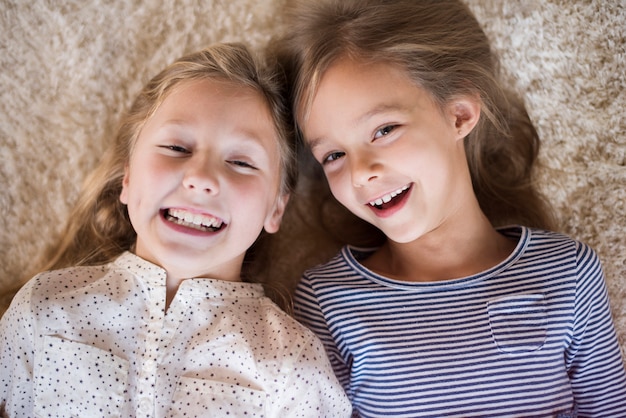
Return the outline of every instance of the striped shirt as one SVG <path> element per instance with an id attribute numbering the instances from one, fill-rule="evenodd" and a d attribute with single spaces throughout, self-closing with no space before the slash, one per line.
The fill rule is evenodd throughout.
<path id="1" fill-rule="evenodd" d="M 358 262 L 373 251 L 347 246 L 329 262 L 306 272 L 296 291 L 296 316 L 318 334 L 324 343 L 334 369 L 356 410 L 363 417 L 583 417 L 626 418 L 626 374 L 612 320 L 602 269 L 596 253 L 587 245 L 556 233 L 520 227 L 508 227 L 499 232 L 518 240 L 517 248 L 504 262 L 484 272 L 468 277 L 440 282 L 409 282 L 393 280 L 373 273 Z"/>

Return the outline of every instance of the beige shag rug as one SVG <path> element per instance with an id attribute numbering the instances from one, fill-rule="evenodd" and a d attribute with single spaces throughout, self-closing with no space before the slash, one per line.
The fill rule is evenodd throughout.
<path id="1" fill-rule="evenodd" d="M 255 48 L 263 46 L 280 28 L 279 19 L 285 0 L 89 0 L 37 1 L 5 0 L 0 3 L 0 243 L 0 313 L 4 311 L 14 291 L 46 244 L 58 233 L 86 173 L 94 166 L 114 131 L 119 116 L 145 81 L 176 57 L 216 41 L 243 41 Z M 621 0 L 533 0 L 521 2 L 502 0 L 468 0 L 501 56 L 506 77 L 525 98 L 532 117 L 544 141 L 540 181 L 556 207 L 561 220 L 561 230 L 594 246 L 603 261 L 615 320 L 622 348 L 626 353 L 626 4 Z M 279 250 L 270 270 L 272 279 L 283 281 L 287 289 L 292 289 L 302 268 L 335 252 L 334 241 L 322 238 L 308 239 L 305 212 L 301 208 L 289 216 L 276 246 Z"/>

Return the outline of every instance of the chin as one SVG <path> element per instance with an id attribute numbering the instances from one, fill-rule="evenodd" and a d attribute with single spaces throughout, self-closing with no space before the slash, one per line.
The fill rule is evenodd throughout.
<path id="1" fill-rule="evenodd" d="M 389 240 L 399 244 L 408 244 L 416 241 L 425 236 L 427 232 L 417 232 L 407 233 L 407 231 L 395 231 L 388 233 L 383 231 Z"/>

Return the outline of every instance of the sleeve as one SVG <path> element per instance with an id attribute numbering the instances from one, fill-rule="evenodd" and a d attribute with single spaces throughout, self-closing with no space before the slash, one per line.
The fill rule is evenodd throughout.
<path id="1" fill-rule="evenodd" d="M 350 395 L 350 366 L 344 359 L 341 353 L 338 342 L 331 331 L 326 317 L 322 309 L 312 281 L 305 273 L 296 289 L 294 299 L 294 315 L 298 321 L 305 325 L 316 334 L 323 344 L 325 350 L 335 374 L 339 380 L 347 394 Z"/>
<path id="2" fill-rule="evenodd" d="M 594 417 L 611 418 L 626 417 L 626 373 L 611 315 L 608 294 L 600 261 L 595 252 L 584 243 L 577 243 L 577 281 L 574 319 L 573 340 L 567 354 L 568 368 L 575 400 L 580 417 Z"/>
<path id="3" fill-rule="evenodd" d="M 294 418 L 298 417 L 315 418 L 327 417 L 334 418 L 351 417 L 352 411 L 352 406 L 341 386 L 337 380 L 329 363 L 321 343 L 316 336 L 308 331 L 308 338 L 301 348 L 283 386 L 284 390 L 280 407 L 273 416 L 280 418 Z"/>
<path id="4" fill-rule="evenodd" d="M 33 282 L 32 280 L 18 291 L 8 309 L 0 319 L 0 371 L 0 416 L 23 417 L 32 416 L 33 404 L 33 374 L 34 352 L 34 328 L 31 310 L 31 291 Z"/>

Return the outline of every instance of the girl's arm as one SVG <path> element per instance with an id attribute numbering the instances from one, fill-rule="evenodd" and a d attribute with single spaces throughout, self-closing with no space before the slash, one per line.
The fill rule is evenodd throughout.
<path id="1" fill-rule="evenodd" d="M 34 323 L 31 308 L 31 292 L 33 279 L 17 293 L 8 309 L 0 320 L 0 416 L 27 417 L 33 416 L 33 375 L 34 353 Z"/>
<path id="2" fill-rule="evenodd" d="M 608 295 L 600 262 L 595 252 L 585 244 L 577 243 L 577 285 L 574 318 L 573 341 L 566 354 L 566 359 L 578 412 L 581 417 L 626 417 L 626 373 L 611 316 Z"/>

